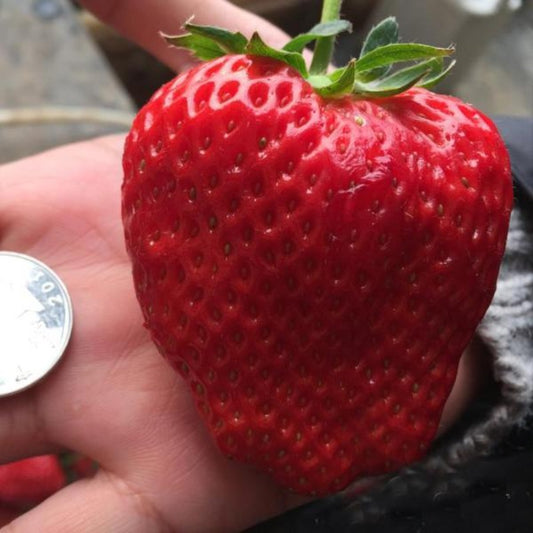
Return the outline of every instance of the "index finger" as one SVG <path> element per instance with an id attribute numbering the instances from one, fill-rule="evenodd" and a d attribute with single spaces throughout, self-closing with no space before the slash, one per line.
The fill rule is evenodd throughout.
<path id="1" fill-rule="evenodd" d="M 234 31 L 240 31 L 247 36 L 257 30 L 269 44 L 280 48 L 287 40 L 287 35 L 275 26 L 261 18 L 225 0 L 170 0 L 165 2 L 153 0 L 81 0 L 83 6 L 105 23 L 113 27 L 120 33 L 140 45 L 176 71 L 182 70 L 192 60 L 188 52 L 169 47 L 158 32 L 176 34 L 187 20 L 193 16 L 196 24 L 223 26 Z"/>

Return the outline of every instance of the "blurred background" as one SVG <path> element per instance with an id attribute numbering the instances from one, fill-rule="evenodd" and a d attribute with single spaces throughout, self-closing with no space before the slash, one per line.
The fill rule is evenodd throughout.
<path id="1" fill-rule="evenodd" d="M 143 51 L 100 23 L 71 0 L 0 0 L 0 162 L 6 162 L 61 144 L 112 132 L 126 131 L 134 113 L 160 85 L 175 75 Z M 533 4 L 531 0 L 343 0 L 343 16 L 353 22 L 354 32 L 340 37 L 335 61 L 340 63 L 357 54 L 367 31 L 385 16 L 394 15 L 399 19 L 401 40 L 445 46 L 456 43 L 458 64 L 449 77 L 437 90 L 457 95 L 492 116 L 501 115 L 533 116 Z M 233 0 L 238 4 L 270 20 L 292 35 L 305 31 L 319 21 L 321 0 Z"/>

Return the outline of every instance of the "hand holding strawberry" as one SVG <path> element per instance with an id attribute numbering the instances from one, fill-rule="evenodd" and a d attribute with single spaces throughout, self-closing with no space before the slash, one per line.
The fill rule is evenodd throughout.
<path id="1" fill-rule="evenodd" d="M 5 463 L 26 456 L 55 452 L 59 449 L 76 449 L 98 461 L 102 469 L 92 478 L 71 484 L 16 520 L 17 531 L 42 531 L 44 523 L 50 531 L 95 529 L 101 531 L 237 531 L 301 503 L 304 499 L 289 495 L 264 474 L 237 461 L 228 461 L 215 447 L 201 422 L 183 379 L 168 370 L 166 362 L 155 354 L 153 344 L 139 325 L 141 319 L 131 285 L 130 264 L 123 247 L 122 229 L 117 221 L 123 140 L 121 136 L 76 144 L 0 167 L 0 247 L 36 256 L 57 270 L 70 289 L 77 320 L 69 350 L 59 368 L 35 389 L 0 401 L 0 460 Z M 160 28 L 172 18 L 167 15 L 175 2 L 116 3 L 127 8 L 127 20 L 143 21 L 129 35 L 144 43 L 147 27 Z M 442 422 L 448 425 L 465 402 L 458 387 L 443 411 Z M 161 42 L 159 56 L 169 58 L 167 47 Z M 212 23 L 227 13 L 223 3 L 224 14 L 210 13 Z M 245 21 L 232 20 L 232 24 L 250 27 Z M 460 370 L 460 376 L 471 375 Z"/>

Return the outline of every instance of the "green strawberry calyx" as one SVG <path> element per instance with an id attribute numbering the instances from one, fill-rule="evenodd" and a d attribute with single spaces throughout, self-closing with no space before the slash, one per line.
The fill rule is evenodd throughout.
<path id="1" fill-rule="evenodd" d="M 211 60 L 229 54 L 243 54 L 267 57 L 282 61 L 298 71 L 320 95 L 327 98 L 339 97 L 349 94 L 364 97 L 385 97 L 401 93 L 414 86 L 431 88 L 444 78 L 456 62 L 448 57 L 454 52 L 454 47 L 440 48 L 422 44 L 399 42 L 398 24 L 394 17 L 388 17 L 372 28 L 365 40 L 358 58 L 351 59 L 347 65 L 328 72 L 334 41 L 338 34 L 352 29 L 351 22 L 331 16 L 338 16 L 337 9 L 327 14 L 326 8 L 328 4 L 326 0 L 321 22 L 310 30 L 291 39 L 280 50 L 271 47 L 255 32 L 249 40 L 241 32 L 232 32 L 220 27 L 197 25 L 189 21 L 183 25 L 187 33 L 174 36 L 162 34 L 168 43 L 179 48 L 186 48 L 201 60 Z M 303 56 L 304 48 L 315 41 L 314 55 L 309 67 Z"/>

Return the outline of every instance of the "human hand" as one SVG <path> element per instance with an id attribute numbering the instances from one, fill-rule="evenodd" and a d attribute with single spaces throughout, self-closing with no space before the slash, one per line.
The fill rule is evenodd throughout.
<path id="1" fill-rule="evenodd" d="M 236 531 L 305 501 L 276 487 L 266 476 L 225 458 L 216 449 L 199 418 L 184 381 L 160 357 L 144 329 L 133 290 L 129 260 L 124 250 L 120 214 L 120 199 L 122 136 L 115 136 L 67 146 L 0 168 L 0 249 L 26 253 L 44 261 L 61 275 L 71 294 L 75 315 L 73 337 L 63 361 L 41 384 L 18 395 L 0 399 L 0 462 L 67 449 L 76 450 L 101 464 L 96 477 L 71 484 L 14 522 L 8 531 L 111 531 L 115 532 L 190 531 Z M 473 388 L 470 381 L 479 374 L 474 350 L 461 363 L 458 381 L 443 413 L 442 426 L 448 426 L 468 400 Z"/>
<path id="2" fill-rule="evenodd" d="M 227 460 L 215 449 L 190 399 L 187 387 L 159 356 L 141 325 L 142 317 L 135 300 L 128 259 L 124 251 L 120 215 L 120 195 L 122 138 L 114 137 L 66 147 L 0 168 L 0 248 L 31 254 L 56 270 L 70 290 L 76 315 L 72 341 L 61 365 L 41 384 L 17 396 L 0 400 L 0 462 L 5 462 L 28 456 L 71 448 L 97 461 L 101 467 L 95 478 L 74 483 L 13 523 L 10 531 L 236 531 L 304 501 L 279 489 L 266 477 L 245 466 Z M 467 356 L 461 365 L 457 384 L 443 415 L 442 428 L 446 427 L 463 406 L 473 388 L 463 384 L 479 374 L 464 362 L 478 359 Z M 144 9 L 142 2 L 130 5 L 128 10 Z M 164 44 L 156 53 L 168 53 Z"/>
<path id="3" fill-rule="evenodd" d="M 180 72 L 187 69 L 194 60 L 188 52 L 171 47 L 160 37 L 160 31 L 169 34 L 176 34 L 181 32 L 183 24 L 193 16 L 195 24 L 214 25 L 241 32 L 249 38 L 254 31 L 259 32 L 266 42 L 275 47 L 280 48 L 288 41 L 287 35 L 274 25 L 226 0 L 170 0 L 162 2 L 139 0 L 80 0 L 82 4 L 105 23 L 113 27 L 123 35 L 140 45 L 174 70 Z"/>

